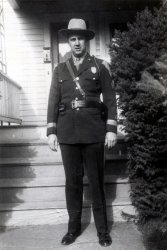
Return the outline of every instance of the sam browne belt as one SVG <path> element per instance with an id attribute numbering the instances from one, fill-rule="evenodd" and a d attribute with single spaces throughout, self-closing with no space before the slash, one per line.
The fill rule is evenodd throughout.
<path id="1" fill-rule="evenodd" d="M 67 103 L 60 103 L 59 106 L 59 111 L 60 115 L 64 115 L 66 110 L 71 110 L 69 109 L 74 110 L 80 108 L 95 108 L 99 109 L 99 110 L 101 114 L 101 116 L 103 120 L 107 120 L 108 112 L 106 105 L 102 102 L 93 101 L 77 100 L 72 100 L 71 102 Z"/>
<path id="2" fill-rule="evenodd" d="M 100 102 L 93 101 L 77 100 L 72 100 L 71 102 L 67 103 L 60 103 L 59 106 L 59 110 L 60 112 L 63 111 L 71 109 L 84 108 L 96 108 L 101 109 L 102 105 Z"/>

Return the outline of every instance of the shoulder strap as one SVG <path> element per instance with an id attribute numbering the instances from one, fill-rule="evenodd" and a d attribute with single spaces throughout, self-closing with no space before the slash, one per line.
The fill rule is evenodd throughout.
<path id="1" fill-rule="evenodd" d="M 68 69 L 71 76 L 77 87 L 81 94 L 85 99 L 86 95 L 84 91 L 81 87 L 77 78 L 75 75 L 70 63 L 68 59 L 66 62 L 66 64 Z"/>
<path id="2" fill-rule="evenodd" d="M 77 79 L 76 78 L 73 70 L 69 61 L 68 59 L 66 62 L 66 65 L 73 80 Z"/>

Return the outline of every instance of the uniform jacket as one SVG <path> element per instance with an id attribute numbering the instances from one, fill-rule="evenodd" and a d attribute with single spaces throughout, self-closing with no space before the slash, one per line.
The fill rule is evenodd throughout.
<path id="1" fill-rule="evenodd" d="M 70 58 L 70 62 L 76 77 L 78 77 L 80 85 L 86 94 L 86 100 L 99 101 L 101 92 L 103 97 L 103 101 L 108 110 L 108 117 L 106 121 L 102 116 L 100 109 L 94 107 L 74 109 L 68 109 L 61 113 L 59 111 L 59 103 L 70 103 L 73 99 L 82 100 L 83 98 L 74 81 L 73 80 L 65 63 L 60 63 L 54 70 L 51 84 L 48 104 L 47 125 L 47 135 L 52 134 L 57 134 L 59 143 L 73 144 L 80 143 L 89 143 L 104 142 L 106 132 L 117 132 L 116 121 L 116 98 L 115 91 L 112 85 L 112 81 L 109 66 L 106 62 L 91 56 L 87 53 L 78 71 L 74 65 L 72 57 Z"/>

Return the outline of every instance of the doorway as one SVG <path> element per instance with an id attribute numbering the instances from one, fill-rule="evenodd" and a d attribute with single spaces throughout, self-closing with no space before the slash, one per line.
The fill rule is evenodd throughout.
<path id="1" fill-rule="evenodd" d="M 52 67 L 55 68 L 59 62 L 60 63 L 66 61 L 71 55 L 70 48 L 67 41 L 65 37 L 60 36 L 58 31 L 61 29 L 65 29 L 67 27 L 67 23 L 65 22 L 61 23 L 52 23 L 51 26 L 51 38 L 52 56 Z"/>

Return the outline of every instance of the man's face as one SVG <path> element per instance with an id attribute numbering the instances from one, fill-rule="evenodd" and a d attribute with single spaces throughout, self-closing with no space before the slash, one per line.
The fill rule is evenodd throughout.
<path id="1" fill-rule="evenodd" d="M 70 35 L 68 39 L 68 40 L 72 53 L 75 55 L 73 56 L 80 57 L 85 53 L 86 49 L 86 40 L 85 36 L 78 34 L 74 34 L 76 35 Z"/>

